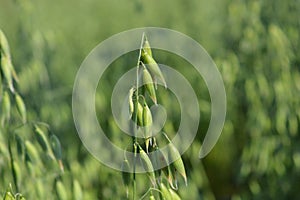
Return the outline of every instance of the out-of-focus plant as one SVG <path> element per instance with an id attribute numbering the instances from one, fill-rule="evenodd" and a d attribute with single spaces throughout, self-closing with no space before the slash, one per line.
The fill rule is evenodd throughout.
<path id="1" fill-rule="evenodd" d="M 300 8 L 295 1 L 286 2 L 256 1 L 251 2 L 233 1 L 228 6 L 229 17 L 227 23 L 226 44 L 232 51 L 226 54 L 226 60 L 219 63 L 227 88 L 227 96 L 230 102 L 228 111 L 229 117 L 227 124 L 231 126 L 230 132 L 234 135 L 237 145 L 239 164 L 235 165 L 234 172 L 237 190 L 232 196 L 242 198 L 252 198 L 259 199 L 263 198 L 280 199 L 286 198 L 295 199 L 300 198 L 296 188 L 299 177 L 299 122 L 300 118 L 299 89 L 299 55 L 300 39 L 295 34 L 299 29 L 299 22 L 293 17 L 299 12 Z M 285 15 L 282 13 L 290 13 Z"/>
<path id="2" fill-rule="evenodd" d="M 59 178 L 64 169 L 62 161 L 61 145 L 56 135 L 50 132 L 49 126 L 45 123 L 33 121 L 27 118 L 27 109 L 24 102 L 17 89 L 21 83 L 14 68 L 8 42 L 2 30 L 0 28 L 0 57 L 1 61 L 0 66 L 0 96 L 1 110 L 0 117 L 1 121 L 0 126 L 0 134 L 1 170 L 1 185 L 8 185 L 12 183 L 16 194 L 22 193 L 30 198 L 34 197 L 45 198 L 47 189 L 51 191 L 51 184 L 42 187 L 42 182 L 51 182 Z M 11 195 L 13 198 L 22 199 L 22 195 L 13 195 L 12 190 L 5 192 L 4 198 L 9 199 Z M 27 184 L 28 180 L 35 180 L 37 184 Z"/>

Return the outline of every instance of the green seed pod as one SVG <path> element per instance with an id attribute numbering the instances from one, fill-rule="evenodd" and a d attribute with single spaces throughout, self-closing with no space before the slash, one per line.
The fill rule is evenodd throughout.
<path id="1" fill-rule="evenodd" d="M 10 68 L 13 79 L 17 82 L 19 82 L 19 79 L 16 72 L 12 63 L 11 62 Z"/>
<path id="2" fill-rule="evenodd" d="M 149 200 L 155 200 L 155 197 L 151 194 L 149 198 Z"/>
<path id="3" fill-rule="evenodd" d="M 152 119 L 152 115 L 150 110 L 146 102 L 147 101 L 144 101 L 143 108 L 143 118 L 144 132 L 144 136 L 146 140 L 145 139 L 146 149 L 147 153 L 148 151 L 149 145 L 151 141 L 152 134 L 151 131 L 151 127 L 153 122 Z"/>
<path id="4" fill-rule="evenodd" d="M 150 74 L 146 68 L 147 67 L 144 67 L 143 72 L 143 85 L 145 86 L 146 90 L 148 93 L 152 101 L 156 104 L 157 104 L 157 100 L 152 78 Z"/>
<path id="5" fill-rule="evenodd" d="M 173 163 L 175 159 L 181 158 L 179 153 L 176 148 L 174 149 L 176 149 L 175 153 L 173 151 L 175 150 L 170 150 L 176 147 L 172 144 L 168 137 L 164 134 L 169 142 L 169 146 L 167 147 L 166 151 L 162 152 L 163 155 L 166 160 L 167 163 L 170 163 L 167 167 L 164 167 L 162 170 L 167 178 L 168 181 L 170 186 L 175 190 L 179 189 L 178 188 L 176 176 L 176 170 L 172 162 L 171 164 L 170 162 L 173 161 Z M 170 147 L 170 145 L 173 145 L 173 146 Z M 177 154 L 176 152 L 177 151 Z"/>
<path id="6" fill-rule="evenodd" d="M 12 93 L 14 93 L 13 81 L 12 77 L 11 64 L 12 66 L 11 61 L 7 56 L 1 56 L 1 69 L 5 79 Z"/>
<path id="7" fill-rule="evenodd" d="M 56 135 L 52 134 L 50 137 L 51 146 L 54 153 L 55 157 L 57 160 L 61 160 L 62 159 L 62 155 L 61 144 L 59 140 Z"/>
<path id="8" fill-rule="evenodd" d="M 125 159 L 122 164 L 122 178 L 124 186 L 125 186 L 127 198 L 128 198 L 129 192 L 129 187 L 131 183 L 131 173 L 128 172 L 130 169 L 129 163 L 127 159 Z"/>
<path id="9" fill-rule="evenodd" d="M 5 121 L 9 121 L 10 118 L 11 104 L 9 95 L 7 91 L 5 91 L 3 95 L 2 106 L 3 117 L 2 120 L 3 121 L 2 124 Z"/>
<path id="10" fill-rule="evenodd" d="M 11 192 L 6 192 L 3 200 L 15 200 L 15 199 Z"/>
<path id="11" fill-rule="evenodd" d="M 153 121 L 152 120 L 152 115 L 150 110 L 146 102 L 147 101 L 144 101 L 143 106 L 143 125 L 144 127 L 148 127 L 152 125 Z M 150 137 L 153 136 L 149 134 L 149 132 L 144 134 L 147 136 L 145 137 Z"/>
<path id="12" fill-rule="evenodd" d="M 25 200 L 27 199 L 23 196 L 22 195 L 21 193 L 18 197 L 19 197 L 19 200 Z"/>
<path id="13" fill-rule="evenodd" d="M 170 188 L 168 189 L 170 194 L 170 195 L 172 199 L 173 200 L 181 200 L 181 199 L 175 191 Z"/>
<path id="14" fill-rule="evenodd" d="M 152 53 L 149 41 L 147 39 L 146 37 L 143 45 L 143 50 L 152 57 Z"/>
<path id="15" fill-rule="evenodd" d="M 19 135 L 15 135 L 16 143 L 16 145 L 18 154 L 22 159 L 24 152 L 24 143 L 22 139 Z"/>
<path id="16" fill-rule="evenodd" d="M 30 163 L 31 161 L 31 159 L 29 155 L 27 149 L 26 151 L 26 146 L 25 148 L 25 160 L 26 164 Z"/>
<path id="17" fill-rule="evenodd" d="M 5 56 L 10 56 L 10 51 L 7 39 L 5 35 L 1 29 L 0 30 L 0 53 L 1 53 Z"/>
<path id="18" fill-rule="evenodd" d="M 53 152 L 55 157 L 62 172 L 64 171 L 64 166 L 62 160 L 62 151 L 61 144 L 59 140 L 56 135 L 52 134 L 50 137 L 50 141 L 52 149 Z"/>
<path id="19" fill-rule="evenodd" d="M 27 140 L 26 142 L 25 140 L 25 147 L 27 154 L 29 157 L 31 162 L 35 163 L 39 162 L 39 155 L 35 147 L 31 142 Z"/>
<path id="20" fill-rule="evenodd" d="M 152 76 L 155 83 L 157 88 L 157 78 L 161 80 L 166 88 L 167 88 L 167 86 L 165 80 L 159 67 L 155 60 L 146 52 L 143 49 L 142 54 L 142 60 L 146 66 L 149 70 Z"/>
<path id="21" fill-rule="evenodd" d="M 135 89 L 135 88 L 132 87 L 129 91 L 128 97 L 129 111 L 130 118 L 131 118 L 134 111 L 134 106 L 133 97 Z"/>
<path id="22" fill-rule="evenodd" d="M 162 199 L 167 200 L 173 200 L 169 191 L 166 186 L 162 183 L 160 183 L 159 188 L 161 192 L 162 198 Z"/>
<path id="23" fill-rule="evenodd" d="M 26 113 L 26 107 L 23 100 L 20 95 L 16 93 L 15 98 L 16 103 L 17 107 L 17 109 L 22 118 L 22 122 L 25 123 L 26 123 L 27 114 Z"/>
<path id="24" fill-rule="evenodd" d="M 40 129 L 37 125 L 33 126 L 35 127 L 35 131 L 37 139 L 38 142 L 42 149 L 46 152 L 48 152 L 49 148 L 48 141 L 46 136 L 42 129 Z"/>
<path id="25" fill-rule="evenodd" d="M 79 181 L 75 179 L 73 182 L 73 199 L 76 200 L 82 200 L 83 198 L 82 188 L 81 187 L 79 182 L 77 182 Z"/>
<path id="26" fill-rule="evenodd" d="M 30 175 L 32 176 L 36 176 L 37 172 L 36 174 L 36 168 L 38 168 L 36 164 L 35 166 L 31 161 L 31 159 L 27 152 L 25 154 L 25 159 L 26 167 L 29 172 Z"/>
<path id="27" fill-rule="evenodd" d="M 59 200 L 68 200 L 68 196 L 65 188 L 62 182 L 61 181 L 57 181 L 56 184 L 56 189 L 57 195 Z"/>
<path id="28" fill-rule="evenodd" d="M 0 102 L 1 102 L 3 94 L 3 90 L 2 81 L 2 76 L 0 72 Z"/>
<path id="29" fill-rule="evenodd" d="M 170 160 L 175 160 L 171 165 L 171 167 L 174 166 L 175 170 L 183 177 L 186 185 L 187 185 L 187 178 L 184 165 L 182 160 L 180 154 L 175 146 L 171 143 L 169 143 L 168 154 Z"/>
<path id="30" fill-rule="evenodd" d="M 145 39 L 143 47 L 143 50 L 152 57 L 152 52 L 149 41 L 148 41 L 146 37 Z"/>
<path id="31" fill-rule="evenodd" d="M 132 118 L 137 124 L 137 125 L 142 126 L 143 126 L 143 107 L 140 102 L 139 103 L 138 101 L 136 106 L 135 104 L 135 108 L 137 106 L 137 113 L 136 112 L 136 108 L 133 113 Z M 136 114 L 137 116 L 137 123 L 135 120 Z M 134 102 L 136 105 L 136 101 L 134 101 Z"/>
<path id="32" fill-rule="evenodd" d="M 22 176 L 21 170 L 19 164 L 15 161 L 13 161 L 12 165 L 12 169 L 14 170 L 12 170 L 15 183 L 19 186 L 22 179 L 21 174 Z"/>
<path id="33" fill-rule="evenodd" d="M 143 166 L 145 170 L 146 170 L 152 184 L 154 187 L 156 184 L 155 179 L 155 175 L 153 167 L 150 159 L 144 150 L 140 147 L 140 156 L 142 163 Z"/>
<path id="34" fill-rule="evenodd" d="M 35 188 L 37 192 L 38 199 L 45 199 L 45 192 L 44 190 L 48 188 L 44 188 L 43 181 L 39 179 L 37 180 L 36 181 L 36 185 L 35 183 L 36 188 Z"/>

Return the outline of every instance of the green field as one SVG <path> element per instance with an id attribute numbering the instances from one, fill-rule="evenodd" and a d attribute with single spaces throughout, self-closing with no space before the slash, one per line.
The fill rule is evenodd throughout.
<path id="1" fill-rule="evenodd" d="M 13 193 L 17 199 L 22 199 L 18 193 L 28 199 L 126 199 L 126 190 L 122 183 L 122 173 L 102 164 L 88 152 L 80 140 L 74 124 L 72 112 L 72 98 L 73 86 L 77 71 L 85 58 L 96 45 L 113 35 L 130 29 L 142 27 L 159 27 L 172 29 L 188 35 L 204 47 L 216 64 L 222 76 L 226 90 L 227 106 L 226 119 L 222 133 L 214 149 L 204 158 L 200 160 L 198 155 L 200 147 L 210 122 L 211 112 L 211 102 L 207 87 L 201 76 L 195 76 L 195 71 L 186 60 L 165 51 L 153 49 L 153 53 L 157 61 L 175 68 L 188 80 L 197 94 L 201 118 L 196 138 L 187 151 L 182 155 L 188 182 L 186 187 L 183 179 L 179 178 L 179 188 L 177 192 L 181 199 L 233 199 L 300 199 L 300 14 L 300 0 L 280 0 L 253 1 L 233 0 L 214 1 L 192 0 L 187 1 L 171 0 L 122 0 L 88 0 L 84 1 L 74 0 L 53 1 L 37 0 L 0 0 L 0 28 L 6 36 L 10 50 L 9 56 L 1 49 L 1 59 L 6 56 L 11 58 L 17 77 L 12 77 L 14 93 L 1 61 L 0 91 L 0 198 L 8 200 L 7 190 Z M 114 143 L 125 148 L 128 141 L 113 119 L 110 103 L 113 86 L 124 73 L 135 66 L 138 58 L 138 51 L 133 51 L 116 59 L 105 73 L 99 83 L 104 90 L 96 89 L 95 106 L 100 124 Z M 165 131 L 175 133 L 180 121 L 180 112 L 176 98 L 171 92 L 159 87 L 157 91 L 158 101 L 176 116 L 166 122 Z M 151 186 L 146 174 L 137 174 L 136 178 L 138 199 L 144 195 Z M 24 117 L 20 101 L 24 102 L 27 111 Z M 153 191 L 157 199 L 159 192 Z M 21 100 L 17 100 L 18 94 Z"/>

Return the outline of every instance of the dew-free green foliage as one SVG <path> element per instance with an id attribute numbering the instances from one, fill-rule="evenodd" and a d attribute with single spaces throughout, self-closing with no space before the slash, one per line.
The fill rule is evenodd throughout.
<path id="1" fill-rule="evenodd" d="M 255 1 L 230 0 L 213 1 L 195 0 L 183 1 L 175 0 L 153 1 L 131 0 L 118 1 L 114 0 L 59 1 L 31 0 L 27 1 L 15 0 L 0 0 L 0 28 L 4 32 L 9 44 L 12 63 L 18 76 L 18 83 L 13 78 L 13 86 L 26 105 L 27 121 L 43 121 L 50 125 L 51 134 L 44 125 L 38 124 L 49 138 L 53 132 L 60 140 L 65 173 L 57 179 L 54 178 L 62 171 L 49 153 L 45 152 L 35 134 L 35 128 L 26 126 L 18 127 L 24 121 L 15 105 L 15 96 L 10 92 L 11 86 L 1 73 L 0 89 L 1 102 L 9 100 L 12 105 L 5 103 L 5 109 L 0 112 L 6 122 L 9 116 L 10 130 L 16 129 L 15 133 L 6 133 L 1 128 L 0 139 L 0 196 L 3 197 L 11 182 L 13 196 L 19 191 L 27 199 L 57 199 L 56 186 L 58 182 L 62 183 L 68 198 L 79 199 L 126 199 L 126 189 L 121 185 L 122 179 L 121 174 L 102 165 L 91 156 L 82 145 L 77 136 L 72 118 L 71 105 L 72 85 L 77 71 L 82 61 L 92 48 L 111 35 L 131 28 L 147 26 L 157 26 L 175 29 L 192 37 L 205 48 L 215 61 L 222 75 L 225 85 L 227 97 L 227 116 L 223 132 L 213 151 L 203 161 L 198 160 L 199 149 L 210 120 L 210 98 L 204 82 L 190 64 L 173 54 L 155 49 L 152 50 L 156 60 L 173 67 L 186 77 L 197 92 L 201 113 L 201 120 L 197 137 L 193 144 L 183 156 L 189 185 L 184 187 L 184 179 L 179 185 L 178 193 L 182 199 L 299 199 L 300 161 L 299 123 L 300 119 L 300 48 L 299 23 L 300 3 L 296 0 L 281 1 L 277 0 Z M 115 123 L 110 112 L 110 99 L 112 87 L 124 72 L 135 67 L 137 52 L 132 52 L 117 59 L 105 73 L 95 99 L 99 122 L 116 144 L 126 148 L 122 141 L 124 135 Z M 157 102 L 165 106 L 169 117 L 164 127 L 167 133 L 175 133 L 180 119 L 180 109 L 175 97 L 169 91 L 157 94 Z M 31 158 L 26 153 L 25 143 L 34 146 L 38 153 L 38 168 L 19 159 L 18 154 L 22 155 L 23 160 Z M 138 196 L 142 196 L 149 187 L 149 179 L 143 175 L 137 175 L 138 183 Z M 7 137 L 14 139 L 11 145 L 12 154 L 17 158 L 13 163 L 10 159 Z M 13 177 L 12 165 L 19 166 L 22 176 Z M 17 191 L 15 187 L 14 178 L 19 186 Z M 5 115 L 10 108 L 11 116 Z"/>

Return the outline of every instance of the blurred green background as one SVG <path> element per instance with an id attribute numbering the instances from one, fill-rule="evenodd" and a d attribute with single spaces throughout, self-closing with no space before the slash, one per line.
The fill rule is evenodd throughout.
<path id="1" fill-rule="evenodd" d="M 194 39 L 204 47 L 215 61 L 223 77 L 227 96 L 227 114 L 223 132 L 213 151 L 203 160 L 198 160 L 198 153 L 210 120 L 210 98 L 203 80 L 199 77 L 195 77 L 192 67 L 177 69 L 190 81 L 194 88 L 201 92 L 197 94 L 201 111 L 201 120 L 197 137 L 193 144 L 183 156 L 188 176 L 188 187 L 180 182 L 179 193 L 183 199 L 300 199 L 300 28 L 300 0 L 281 1 L 277 0 L 254 1 L 233 0 L 213 1 L 195 0 L 184 1 L 174 0 L 123 0 L 87 0 L 83 1 L 75 0 L 52 1 L 38 0 L 0 0 L 0 27 L 6 35 L 10 45 L 13 62 L 20 79 L 18 89 L 22 95 L 27 106 L 29 120 L 37 120 L 46 122 L 51 126 L 51 130 L 61 140 L 65 173 L 57 178 L 57 169 L 48 170 L 44 173 L 28 174 L 24 172 L 20 181 L 19 191 L 29 199 L 58 199 L 54 184 L 59 178 L 69 199 L 76 199 L 76 192 L 81 188 L 83 199 L 125 199 L 125 191 L 122 185 L 121 174 L 101 164 L 87 152 L 80 142 L 73 123 L 71 106 L 72 88 L 76 73 L 82 61 L 97 44 L 114 34 L 133 28 L 151 26 L 170 28 L 186 34 Z M 111 83 L 115 82 L 122 73 L 136 63 L 137 53 L 118 59 L 114 64 L 114 68 L 101 83 L 107 87 L 105 91 L 96 94 L 96 106 L 102 124 L 112 135 L 113 140 L 118 140 L 118 135 L 122 134 L 112 119 L 110 108 Z M 0 197 L 4 193 L 9 184 L 13 182 L 4 148 L 0 149 Z M 175 57 L 164 52 L 154 50 L 154 54 L 160 63 L 179 67 L 186 64 L 184 60 Z M 148 184 L 142 176 L 138 175 L 138 192 L 140 196 L 147 190 Z M 170 108 L 177 103 L 165 97 L 162 90 L 160 102 Z M 175 120 L 166 124 L 166 130 L 175 130 L 179 122 Z M 33 137 L 29 132 L 25 137 L 29 138 Z M 103 119 L 103 113 L 109 113 Z"/>

